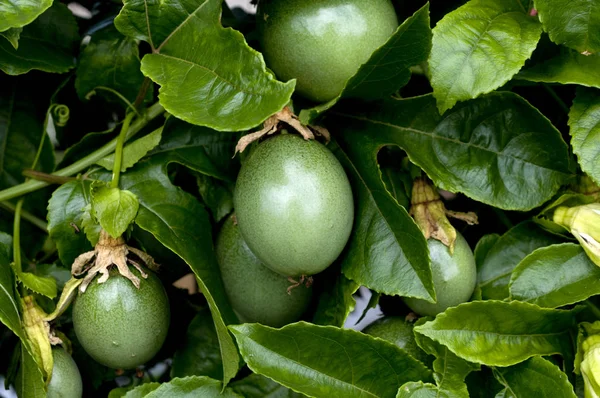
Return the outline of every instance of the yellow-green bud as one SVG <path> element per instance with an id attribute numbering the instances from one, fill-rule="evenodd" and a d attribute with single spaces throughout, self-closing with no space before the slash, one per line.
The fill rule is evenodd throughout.
<path id="1" fill-rule="evenodd" d="M 559 207 L 554 211 L 553 218 L 554 222 L 568 229 L 571 233 L 578 240 L 590 259 L 597 265 L 600 266 L 600 203 L 592 203 L 584 205 L 571 207 L 563 206 Z"/>
<path id="2" fill-rule="evenodd" d="M 581 363 L 580 368 L 584 381 L 584 393 L 585 398 L 600 398 L 600 335 L 592 335 L 585 339 L 582 345 L 583 353 L 583 360 Z"/>

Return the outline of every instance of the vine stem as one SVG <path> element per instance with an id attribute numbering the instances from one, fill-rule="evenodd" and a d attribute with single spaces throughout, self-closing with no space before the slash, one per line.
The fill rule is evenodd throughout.
<path id="1" fill-rule="evenodd" d="M 124 145 L 126 136 L 129 130 L 130 123 L 135 115 L 135 113 L 129 113 L 126 117 L 124 121 L 119 135 L 117 139 L 115 151 L 115 156 L 113 166 L 113 172 L 111 186 L 113 188 L 119 188 L 119 180 L 121 169 L 123 150 Z"/>
<path id="2" fill-rule="evenodd" d="M 116 149 L 117 137 L 87 156 L 72 164 L 52 174 L 53 175 L 65 177 L 75 175 L 95 163 L 99 160 L 112 153 Z M 26 182 L 4 190 L 0 191 L 0 201 L 4 201 L 30 193 L 50 185 L 47 182 L 34 180 L 30 180 Z M 164 108 L 157 102 L 148 108 L 145 114 L 134 122 L 128 130 L 125 139 L 128 140 L 136 134 L 152 120 L 159 116 L 164 112 Z"/>
<path id="3" fill-rule="evenodd" d="M 15 213 L 13 225 L 13 257 L 15 268 L 20 272 L 22 269 L 21 255 L 20 244 L 20 225 L 22 206 L 25 198 L 21 198 L 17 203 L 15 209 Z"/>
<path id="4" fill-rule="evenodd" d="M 34 215 L 25 210 L 21 210 L 21 217 L 29 222 L 33 225 L 37 227 L 44 232 L 47 232 L 47 223 Z M 17 206 L 9 202 L 5 201 L 6 202 L 0 202 L 0 206 L 16 214 Z"/>

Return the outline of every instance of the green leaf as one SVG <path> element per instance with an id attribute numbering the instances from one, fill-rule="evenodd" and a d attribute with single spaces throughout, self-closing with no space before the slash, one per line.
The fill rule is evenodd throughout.
<path id="1" fill-rule="evenodd" d="M 529 220 L 516 226 L 500 237 L 484 256 L 477 253 L 481 259 L 481 263 L 477 262 L 478 268 L 478 285 L 481 289 L 483 299 L 496 299 L 501 300 L 509 297 L 509 283 L 513 269 L 528 255 L 535 250 L 539 248 L 559 243 L 563 241 L 558 237 L 542 230 Z"/>
<path id="2" fill-rule="evenodd" d="M 460 104 L 442 117 L 436 109 L 434 99 L 430 95 L 401 100 L 386 100 L 377 103 L 367 109 L 340 109 L 328 125 L 331 131 L 340 131 L 340 143 L 360 140 L 355 146 L 368 146 L 360 152 L 362 157 L 374 148 L 379 148 L 385 145 L 396 145 L 405 150 L 413 163 L 422 168 L 438 187 L 453 192 L 461 192 L 478 201 L 507 210 L 528 210 L 538 206 L 550 199 L 571 176 L 567 147 L 559 132 L 539 111 L 517 95 L 509 92 L 496 92 L 476 100 Z"/>
<path id="3" fill-rule="evenodd" d="M 500 235 L 495 233 L 485 235 L 478 241 L 474 251 L 474 255 L 477 267 L 478 270 L 482 267 L 487 256 L 490 251 L 498 241 L 500 239 Z"/>
<path id="4" fill-rule="evenodd" d="M 340 95 L 333 100 L 310 109 L 301 110 L 300 119 L 303 124 L 308 124 L 321 114 L 332 107 L 342 98 L 380 99 L 392 95 L 409 81 L 411 74 L 409 67 L 426 61 L 431 48 L 431 33 L 428 3 L 403 22 L 385 44 L 374 52 L 366 63 L 362 65 L 354 76 L 349 79 Z"/>
<path id="5" fill-rule="evenodd" d="M 572 138 L 571 143 L 573 147 L 573 152 L 577 155 L 579 163 L 583 171 L 589 175 L 596 183 L 600 183 L 600 91 L 593 89 L 578 87 L 576 97 L 569 113 L 569 118 L 570 134 Z"/>
<path id="6" fill-rule="evenodd" d="M 3 0 L 0 4 L 0 15 L 2 15 L 2 20 L 0 20 L 0 32 L 3 32 L 11 28 L 19 28 L 29 24 L 32 22 L 41 14 L 53 4 L 52 0 Z"/>
<path id="7" fill-rule="evenodd" d="M 84 99 L 99 86 L 106 87 L 117 91 L 132 103 L 136 100 L 137 95 L 144 80 L 144 77 L 140 70 L 141 62 L 139 56 L 138 45 L 136 41 L 121 34 L 112 25 L 91 36 L 91 41 L 83 51 L 80 58 L 76 73 L 75 87 L 80 99 Z M 105 94 L 107 98 L 122 105 L 122 101 L 110 93 L 99 91 L 98 94 Z"/>
<path id="8" fill-rule="evenodd" d="M 199 173 L 196 179 L 198 186 L 199 192 L 205 205 L 207 206 L 216 222 L 220 222 L 223 218 L 233 211 L 233 196 L 234 184 L 225 182 L 209 176 Z"/>
<path id="9" fill-rule="evenodd" d="M 157 389 L 162 384 L 155 382 L 151 382 L 149 383 L 145 383 L 134 388 L 129 390 L 124 396 L 126 398 L 141 398 L 145 397 L 150 393 Z"/>
<path id="10" fill-rule="evenodd" d="M 566 374 L 549 361 L 539 357 L 532 357 L 526 361 L 506 368 L 494 368 L 494 374 L 497 379 L 506 388 L 498 394 L 497 397 L 508 398 L 522 398 L 537 397 L 560 398 L 575 398 L 576 396 Z"/>
<path id="11" fill-rule="evenodd" d="M 506 83 L 519 71 L 536 47 L 541 35 L 542 28 L 536 17 L 530 16 L 519 0 L 472 0 L 444 17 L 433 29 L 433 43 L 429 63 L 432 85 L 439 110 L 443 113 L 454 106 L 457 101 L 464 101 L 492 91 Z"/>
<path id="12" fill-rule="evenodd" d="M 545 31 L 548 32 L 550 39 L 557 44 L 562 44 L 576 50 L 580 53 L 596 53 L 600 52 L 600 36 L 598 33 L 600 30 L 600 4 L 595 0 L 535 0 L 535 6 Z"/>
<path id="13" fill-rule="evenodd" d="M 140 205 L 135 222 L 140 228 L 149 232 L 163 245 L 181 257 L 191 268 L 196 275 L 199 287 L 208 302 L 219 339 L 219 343 L 223 365 L 224 382 L 227 383 L 237 372 L 239 364 L 239 357 L 231 336 L 226 328 L 226 324 L 234 323 L 236 319 L 227 299 L 214 253 L 210 221 L 206 210 L 195 198 L 172 184 L 167 173 L 167 165 L 173 161 L 178 161 L 179 157 L 170 158 L 168 152 L 139 163 L 136 168 L 121 176 L 121 187 L 127 189 L 137 196 Z"/>
<path id="14" fill-rule="evenodd" d="M 210 313 L 209 309 L 202 309 L 194 318 L 190 324 L 187 331 L 185 343 L 177 349 L 174 355 L 171 370 L 171 378 L 199 375 L 208 376 L 215 379 L 223 379 L 223 366 L 219 349 L 219 341 Z"/>
<path id="15" fill-rule="evenodd" d="M 275 329 L 256 324 L 247 324 L 230 326 L 240 348 L 240 352 L 251 370 L 268 377 L 294 390 L 310 396 L 353 397 L 393 397 L 400 385 L 406 382 L 429 378 L 429 372 L 422 364 L 391 343 L 365 335 L 355 331 L 328 326 L 318 326 L 299 321 L 279 329 Z"/>
<path id="16" fill-rule="evenodd" d="M 584 86 L 600 88 L 600 55 L 592 55 L 586 56 L 569 49 L 561 48 L 554 56 L 535 63 L 531 66 L 523 69 L 515 78 L 534 82 L 568 84 L 576 84 Z"/>
<path id="17" fill-rule="evenodd" d="M 108 187 L 104 184 L 99 186 L 92 186 L 91 201 L 94 216 L 105 231 L 114 238 L 120 237 L 134 220 L 138 211 L 139 205 L 139 201 L 135 194 L 129 191 L 116 188 Z"/>
<path id="18" fill-rule="evenodd" d="M 574 312 L 541 308 L 532 304 L 517 302 L 507 302 L 491 300 L 466 303 L 448 309 L 443 313 L 438 315 L 435 320 L 414 328 L 416 332 L 422 334 L 446 346 L 456 355 L 468 361 L 493 366 L 510 366 L 536 355 L 570 354 L 572 349 L 569 336 L 570 331 L 575 325 Z"/>
<path id="19" fill-rule="evenodd" d="M 89 203 L 90 182 L 83 180 L 75 180 L 62 185 L 54 191 L 48 205 L 48 229 L 49 235 L 56 245 L 61 262 L 66 266 L 70 267 L 77 256 L 93 249 L 83 232 L 83 225 L 84 209 Z"/>
<path id="20" fill-rule="evenodd" d="M 484 367 L 479 371 L 470 373 L 466 380 L 469 394 L 471 398 L 495 398 L 496 394 L 501 391 L 503 386 L 499 384 L 493 375 L 493 372 L 491 368 Z"/>
<path id="21" fill-rule="evenodd" d="M 122 155 L 121 173 L 132 167 L 149 152 L 153 149 L 160 143 L 162 136 L 162 129 L 157 129 L 149 134 L 125 146 Z M 95 163 L 112 172 L 114 164 L 115 155 L 114 153 L 107 156 Z"/>
<path id="22" fill-rule="evenodd" d="M 239 162 L 237 158 L 232 160 L 237 142 L 241 135 L 230 133 L 221 133 L 211 129 L 190 124 L 174 118 L 169 118 L 163 130 L 161 143 L 150 154 L 162 154 L 168 152 L 171 159 L 191 169 L 212 177 L 231 182 L 235 182 L 239 168 Z"/>
<path id="23" fill-rule="evenodd" d="M 480 370 L 479 365 L 467 361 L 457 356 L 453 353 L 445 346 L 422 334 L 415 333 L 415 339 L 418 345 L 427 353 L 437 357 L 433 363 L 434 377 L 437 385 L 437 389 L 443 394 L 450 396 L 463 397 L 468 398 L 469 394 L 465 383 L 465 379 L 470 372 Z M 421 318 L 415 326 L 423 324 L 425 319 Z"/>
<path id="24" fill-rule="evenodd" d="M 582 301 L 594 295 L 600 294 L 600 268 L 590 260 L 580 245 L 571 243 L 565 243 L 538 249 L 523 259 L 513 271 L 509 287 L 511 299 L 532 303 L 542 307 L 555 308 Z"/>
<path id="25" fill-rule="evenodd" d="M 24 341 L 20 347 L 21 355 L 21 361 L 15 382 L 15 388 L 19 397 L 32 398 L 47 398 L 46 387 L 43 376 L 37 363 L 25 347 Z"/>
<path id="26" fill-rule="evenodd" d="M 53 277 L 36 275 L 32 273 L 27 272 L 23 272 L 15 268 L 14 264 L 11 264 L 17 280 L 23 284 L 23 286 L 32 291 L 52 299 L 57 296 L 57 285 L 56 281 Z"/>
<path id="27" fill-rule="evenodd" d="M 193 377 L 176 378 L 166 383 L 162 383 L 159 387 L 148 393 L 145 397 L 152 398 L 192 397 L 213 398 L 242 398 L 228 388 L 223 391 L 223 384 L 219 381 L 203 376 L 191 376 Z"/>
<path id="28" fill-rule="evenodd" d="M 24 27 L 20 37 L 18 51 L 7 40 L 0 40 L 0 51 L 3 55 L 0 59 L 0 70 L 10 75 L 17 75 L 26 73 L 33 69 L 55 73 L 63 73 L 75 67 L 75 49 L 79 40 L 78 26 L 73 15 L 66 5 L 55 1 L 51 7 L 30 24 Z"/>
<path id="29" fill-rule="evenodd" d="M 21 339 L 25 338 L 24 332 L 21 326 L 22 322 L 19 308 L 20 306 L 15 290 L 15 283 L 11 269 L 9 255 L 11 247 L 4 242 L 12 243 L 10 236 L 0 231 L 0 236 L 3 242 L 0 245 L 0 321 Z"/>
<path id="30" fill-rule="evenodd" d="M 381 146 L 371 140 L 372 135 L 351 132 L 346 129 L 339 137 L 339 146 L 330 143 L 330 148 L 340 161 L 350 180 L 356 205 L 354 225 L 346 250 L 342 255 L 342 272 L 350 279 L 375 291 L 391 295 L 400 295 L 434 300 L 435 295 L 429 261 L 427 244 L 421 231 L 405 209 L 390 195 L 381 178 L 377 160 L 377 154 Z"/>
<path id="31" fill-rule="evenodd" d="M 3 32 L 0 32 L 0 36 L 4 37 L 5 39 L 9 41 L 15 50 L 18 49 L 18 43 L 22 29 L 23 28 L 11 28 Z"/>
<path id="32" fill-rule="evenodd" d="M 348 316 L 354 309 L 356 302 L 353 295 L 359 288 L 358 284 L 339 273 L 339 269 L 336 267 L 337 275 L 333 275 L 333 272 L 327 272 L 320 275 L 319 280 L 325 279 L 325 289 L 320 293 L 317 308 L 314 313 L 312 320 L 316 325 L 327 325 L 343 327 Z"/>
<path id="33" fill-rule="evenodd" d="M 161 86 L 159 100 L 166 110 L 175 116 L 191 123 L 210 127 L 220 131 L 240 131 L 255 127 L 288 104 L 296 82 L 280 83 L 267 70 L 261 55 L 247 45 L 242 34 L 232 29 L 226 29 L 221 26 L 221 0 L 177 0 L 167 3 L 161 1 L 127 0 L 115 22 L 116 27 L 124 34 L 137 39 L 148 41 L 153 51 L 142 58 L 142 72 Z"/>
<path id="34" fill-rule="evenodd" d="M 297 398 L 306 397 L 302 394 L 296 393 L 264 376 L 256 374 L 252 374 L 241 380 L 235 382 L 230 385 L 231 389 L 240 395 L 246 398 Z"/>
<path id="35" fill-rule="evenodd" d="M 395 398 L 461 398 L 466 397 L 452 391 L 448 391 L 442 390 L 433 384 L 420 382 L 409 382 L 400 387 L 397 394 Z"/>

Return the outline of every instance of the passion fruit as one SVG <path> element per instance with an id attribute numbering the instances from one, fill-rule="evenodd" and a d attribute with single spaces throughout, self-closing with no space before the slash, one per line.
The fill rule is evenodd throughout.
<path id="1" fill-rule="evenodd" d="M 58 347 L 52 349 L 53 361 L 54 361 L 51 378 L 47 390 L 47 398 L 80 398 L 83 394 L 83 386 L 81 376 L 78 368 L 75 362 L 72 358 L 63 348 Z"/>

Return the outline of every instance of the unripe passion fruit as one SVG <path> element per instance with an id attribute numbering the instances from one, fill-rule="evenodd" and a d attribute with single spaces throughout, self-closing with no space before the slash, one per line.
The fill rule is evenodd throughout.
<path id="1" fill-rule="evenodd" d="M 160 349 L 167 335 L 169 325 L 170 313 L 168 298 L 160 280 L 154 273 L 148 271 L 148 279 L 143 279 L 135 268 L 130 267 L 131 271 L 140 278 L 140 289 L 136 288 L 133 283 L 120 275 L 116 269 L 111 269 L 109 278 L 105 283 L 97 284 L 95 278 L 85 292 L 78 295 L 73 306 L 73 323 L 77 339 L 88 354 L 99 363 L 115 369 L 131 369 L 143 364 L 152 358 Z"/>
<path id="2" fill-rule="evenodd" d="M 237 180 L 234 197 L 234 205 L 241 234 L 249 247 L 265 266 L 284 276 L 314 275 L 327 268 L 340 254 L 348 240 L 352 227 L 354 210 L 351 188 L 345 172 L 337 159 L 325 146 L 315 141 L 307 141 L 296 135 L 284 134 L 269 139 L 258 146 L 243 165 Z"/>
<path id="3" fill-rule="evenodd" d="M 437 303 L 431 303 L 424 300 L 409 298 L 404 298 L 405 304 L 416 313 L 422 315 L 434 316 L 450 307 L 460 304 L 469 300 L 474 290 L 476 283 L 476 266 L 473 254 L 467 242 L 461 234 L 457 233 L 453 254 L 451 254 L 447 246 L 435 239 L 428 239 L 428 246 L 431 258 L 431 265 L 434 285 L 437 297 Z"/>
<path id="4" fill-rule="evenodd" d="M 82 397 L 83 391 L 82 379 L 78 368 L 75 362 L 69 354 L 62 348 L 52 348 L 53 362 L 52 376 L 48 385 L 47 398 L 78 398 Z"/>
<path id="5" fill-rule="evenodd" d="M 257 19 L 263 54 L 267 64 L 275 73 L 280 80 L 297 79 L 296 88 L 297 92 L 308 99 L 319 102 L 326 102 L 340 94 L 346 83 L 370 57 L 375 50 L 384 44 L 397 28 L 398 22 L 391 0 L 262 0 L 257 11 Z"/>
<path id="6" fill-rule="evenodd" d="M 290 294 L 286 293 L 290 283 L 287 278 L 270 270 L 263 265 L 250 250 L 240 234 L 238 226 L 233 224 L 233 220 L 230 216 L 226 221 L 219 234 L 216 246 L 216 252 L 226 292 L 234 309 L 243 322 L 255 322 L 274 327 L 279 327 L 298 320 L 304 312 L 310 302 L 312 290 L 302 285 L 290 290 Z"/>

